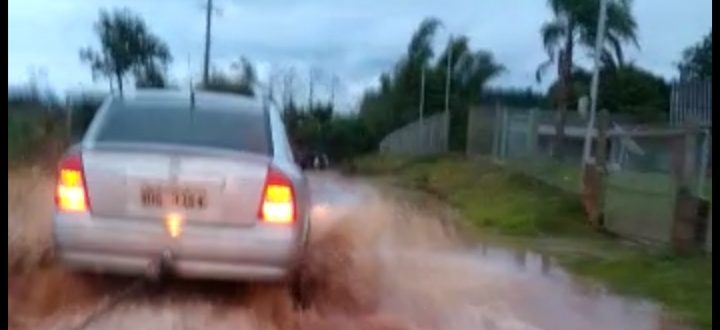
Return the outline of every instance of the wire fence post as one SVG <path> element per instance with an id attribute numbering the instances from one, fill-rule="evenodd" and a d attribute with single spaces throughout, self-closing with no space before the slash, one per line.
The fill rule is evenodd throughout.
<path id="1" fill-rule="evenodd" d="M 532 157 L 536 155 L 538 140 L 538 110 L 534 108 L 529 111 L 528 122 L 527 143 L 527 147 L 528 155 Z"/>
<path id="2" fill-rule="evenodd" d="M 501 136 L 500 155 L 501 159 L 505 160 L 507 156 L 507 143 L 509 132 L 508 133 L 509 121 L 509 115 L 507 107 L 503 107 L 501 111 L 502 111 L 502 121 Z"/>
<path id="3" fill-rule="evenodd" d="M 471 107 L 468 111 L 468 118 L 466 126 L 466 136 L 465 153 L 467 158 L 471 157 L 474 150 L 473 146 L 475 141 L 474 134 L 475 109 Z"/>
<path id="4" fill-rule="evenodd" d="M 706 250 L 711 253 L 712 253 L 712 206 L 710 206 L 708 221 L 707 233 L 706 240 Z"/>
<path id="5" fill-rule="evenodd" d="M 710 196 L 705 196 L 705 190 L 704 188 L 705 184 L 705 180 L 709 157 L 710 150 L 711 136 L 709 129 L 705 129 L 703 132 L 703 142 L 701 151 L 701 155 L 699 171 L 698 180 L 697 191 L 697 195 L 703 198 L 706 198 Z"/>
<path id="6" fill-rule="evenodd" d="M 496 159 L 500 158 L 500 150 L 502 123 L 502 113 L 501 109 L 497 103 L 495 109 L 495 113 L 493 125 L 493 134 L 492 153 L 492 157 Z"/>
<path id="7" fill-rule="evenodd" d="M 610 121 L 610 115 L 608 109 L 604 109 L 599 113 L 598 122 L 598 131 L 596 145 L 596 151 L 595 164 L 601 174 L 605 174 L 607 167 L 607 150 L 608 133 Z"/>
<path id="8" fill-rule="evenodd" d="M 695 237 L 695 228 L 697 217 L 697 210 L 698 202 L 696 197 L 692 195 L 690 186 L 693 175 L 692 172 L 695 168 L 695 158 L 692 152 L 696 147 L 696 135 L 692 129 L 688 128 L 677 138 L 675 144 L 676 148 L 674 153 L 673 174 L 675 193 L 675 205 L 672 228 L 672 235 L 671 239 L 673 248 L 676 252 L 681 253 L 689 252 L 692 248 Z"/>
<path id="9" fill-rule="evenodd" d="M 609 121 L 609 114 L 607 110 L 600 111 L 598 122 L 598 132 L 594 139 L 596 146 L 595 162 L 584 162 L 584 169 L 581 173 L 582 183 L 582 199 L 588 216 L 588 220 L 592 227 L 596 229 L 603 229 L 602 215 L 604 196 L 604 179 L 606 156 L 607 132 Z"/>

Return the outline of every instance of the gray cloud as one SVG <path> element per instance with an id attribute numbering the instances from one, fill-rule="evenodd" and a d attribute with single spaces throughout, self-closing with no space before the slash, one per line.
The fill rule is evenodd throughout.
<path id="1" fill-rule="evenodd" d="M 411 34 L 423 18 L 435 15 L 445 23 L 445 28 L 438 33 L 436 43 L 438 47 L 446 43 L 448 32 L 467 35 L 473 47 L 492 51 L 497 59 L 506 66 L 507 72 L 494 81 L 492 85 L 544 88 L 547 83 L 536 85 L 534 79 L 535 67 L 545 59 L 537 28 L 550 17 L 545 1 L 509 0 L 498 1 L 458 0 L 392 0 L 376 1 L 320 0 L 297 1 L 283 0 L 215 0 L 222 13 L 214 17 L 212 54 L 214 63 L 223 66 L 243 55 L 256 62 L 263 73 L 271 66 L 296 65 L 300 77 L 306 77 L 309 67 L 317 67 L 330 74 L 335 74 L 343 81 L 347 102 L 355 100 L 366 86 L 375 84 L 380 73 L 389 70 L 404 51 Z M 167 0 L 145 1 L 138 0 L 64 1 L 40 0 L 10 0 L 8 4 L 8 84 L 26 81 L 29 66 L 43 67 L 47 69 L 49 82 L 59 90 L 92 85 L 89 71 L 78 60 L 78 48 L 96 43 L 92 27 L 100 8 L 129 7 L 143 16 L 153 31 L 167 42 L 175 58 L 171 73 L 179 81 L 186 81 L 189 71 L 198 79 L 201 65 L 204 30 L 203 0 Z M 711 27 L 711 0 L 676 1 L 672 0 L 636 0 L 634 9 L 639 25 L 640 49 L 628 51 L 628 59 L 668 78 L 675 76 L 674 64 L 683 48 L 700 39 Z"/>

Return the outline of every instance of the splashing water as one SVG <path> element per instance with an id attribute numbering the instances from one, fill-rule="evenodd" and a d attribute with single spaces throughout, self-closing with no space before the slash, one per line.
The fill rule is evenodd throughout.
<path id="1" fill-rule="evenodd" d="M 216 283 L 176 281 L 160 296 L 142 296 L 126 301 L 93 324 L 91 329 L 173 329 L 177 328 L 198 329 L 446 329 L 450 330 L 537 329 L 680 329 L 665 318 L 655 305 L 610 295 L 600 288 L 579 284 L 543 256 L 486 245 L 468 245 L 443 221 L 420 205 L 388 196 L 367 182 L 347 179 L 334 175 L 315 175 L 310 179 L 313 191 L 312 232 L 310 248 L 304 264 L 307 276 L 306 286 L 312 299 L 312 306 L 303 312 L 293 309 L 285 285 Z M 37 297 L 15 309 L 20 314 L 32 316 L 33 321 L 17 327 L 60 329 L 72 324 L 89 312 L 87 306 L 109 294 L 117 284 L 115 279 L 100 280 L 100 285 L 90 286 L 75 275 L 65 272 L 57 266 L 45 266 L 22 278 L 35 288 Z M 54 296 L 60 286 L 64 295 L 38 312 L 40 302 Z M 8 296 L 9 301 L 20 301 L 32 289 L 18 290 Z M 41 219 L 23 219 L 25 224 L 46 221 Z M 36 200 L 27 205 L 46 202 Z M 14 208 L 22 208 L 20 201 Z"/>

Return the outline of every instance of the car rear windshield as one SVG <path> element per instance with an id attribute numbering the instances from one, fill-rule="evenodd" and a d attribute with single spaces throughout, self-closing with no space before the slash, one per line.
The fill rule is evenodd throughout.
<path id="1" fill-rule="evenodd" d="M 257 153 L 269 155 L 271 152 L 267 120 L 264 112 L 257 109 L 210 109 L 198 107 L 191 110 L 188 104 L 169 105 L 156 102 L 147 103 L 116 102 L 110 106 L 96 137 L 96 141 L 100 142 L 141 143 L 149 143 L 218 148 Z"/>

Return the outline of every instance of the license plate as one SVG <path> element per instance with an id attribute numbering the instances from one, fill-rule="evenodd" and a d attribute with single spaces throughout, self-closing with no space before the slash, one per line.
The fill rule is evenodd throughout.
<path id="1" fill-rule="evenodd" d="M 204 209 L 207 205 L 207 201 L 205 191 L 201 189 L 176 187 L 146 186 L 141 186 L 140 199 L 142 207 L 151 208 L 172 208 L 195 209 Z"/>

